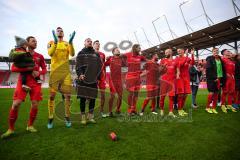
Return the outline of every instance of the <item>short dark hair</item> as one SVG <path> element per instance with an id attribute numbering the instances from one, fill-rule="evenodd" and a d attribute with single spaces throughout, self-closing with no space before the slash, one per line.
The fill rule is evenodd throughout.
<path id="1" fill-rule="evenodd" d="M 222 56 L 224 53 L 227 49 L 223 49 L 221 52 Z"/>
<path id="2" fill-rule="evenodd" d="M 94 46 L 95 43 L 99 43 L 99 40 L 95 40 L 93 43 Z"/>
<path id="3" fill-rule="evenodd" d="M 29 42 L 31 38 L 36 38 L 32 36 L 28 36 L 26 39 L 28 43 Z"/>
<path id="4" fill-rule="evenodd" d="M 86 38 L 84 41 L 87 41 L 89 39 L 91 40 L 91 38 Z"/>
<path id="5" fill-rule="evenodd" d="M 114 53 L 114 51 L 119 47 L 115 47 L 112 49 L 112 53 Z"/>
<path id="6" fill-rule="evenodd" d="M 63 29 L 61 27 L 57 27 L 57 31 L 59 29 Z"/>

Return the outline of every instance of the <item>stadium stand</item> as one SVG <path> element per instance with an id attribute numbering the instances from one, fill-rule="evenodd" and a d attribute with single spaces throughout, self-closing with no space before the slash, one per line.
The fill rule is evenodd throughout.
<path id="1" fill-rule="evenodd" d="M 6 71 L 0 70 L 0 84 L 2 85 L 6 83 L 6 81 L 7 83 L 10 76 L 11 71 L 10 73 L 10 71 Z"/>

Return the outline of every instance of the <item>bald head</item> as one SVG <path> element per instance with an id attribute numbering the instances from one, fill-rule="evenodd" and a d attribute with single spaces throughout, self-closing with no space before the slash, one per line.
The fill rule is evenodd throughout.
<path id="1" fill-rule="evenodd" d="M 165 53 L 166 58 L 168 58 L 172 56 L 172 49 L 167 49 L 166 48 Z"/>

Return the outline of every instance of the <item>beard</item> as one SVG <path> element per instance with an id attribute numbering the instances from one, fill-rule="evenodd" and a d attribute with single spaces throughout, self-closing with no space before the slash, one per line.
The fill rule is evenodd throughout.
<path id="1" fill-rule="evenodd" d="M 164 57 L 169 58 L 170 58 L 170 55 L 167 55 Z"/>
<path id="2" fill-rule="evenodd" d="M 120 53 L 115 53 L 114 55 L 116 56 L 120 56 Z"/>

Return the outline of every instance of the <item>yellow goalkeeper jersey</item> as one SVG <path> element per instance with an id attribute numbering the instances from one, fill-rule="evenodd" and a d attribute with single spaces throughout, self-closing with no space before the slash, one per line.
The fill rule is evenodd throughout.
<path id="1" fill-rule="evenodd" d="M 61 68 L 61 71 L 64 72 L 68 71 L 70 74 L 69 63 L 69 58 L 70 56 L 73 57 L 75 53 L 73 45 L 68 43 L 69 42 L 62 41 L 55 44 L 54 41 L 50 41 L 48 44 L 48 53 L 51 58 L 51 72 L 57 71 L 57 70 Z"/>

